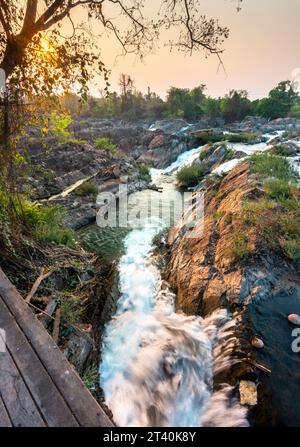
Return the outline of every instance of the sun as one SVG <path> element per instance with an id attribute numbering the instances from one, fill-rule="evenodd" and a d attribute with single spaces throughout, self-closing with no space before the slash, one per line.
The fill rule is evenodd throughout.
<path id="1" fill-rule="evenodd" d="M 55 48 L 54 47 L 47 37 L 42 37 L 39 42 L 39 45 L 40 51 L 46 54 L 55 52 Z"/>

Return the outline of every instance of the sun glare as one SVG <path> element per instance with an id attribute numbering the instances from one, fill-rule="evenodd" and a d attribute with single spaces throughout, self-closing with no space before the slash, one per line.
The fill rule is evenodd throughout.
<path id="1" fill-rule="evenodd" d="M 42 37 L 39 43 L 40 49 L 43 53 L 50 53 L 54 51 L 54 48 L 50 41 L 46 37 Z"/>

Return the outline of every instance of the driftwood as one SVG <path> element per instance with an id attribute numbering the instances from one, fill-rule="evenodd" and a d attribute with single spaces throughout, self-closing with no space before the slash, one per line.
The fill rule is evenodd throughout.
<path id="1" fill-rule="evenodd" d="M 52 319 L 51 317 L 52 317 L 55 312 L 59 302 L 59 299 L 56 297 L 54 297 L 47 305 L 42 317 L 40 320 L 46 329 L 48 327 Z"/>
<path id="2" fill-rule="evenodd" d="M 53 334 L 52 332 L 53 339 L 57 345 L 59 338 L 59 333 L 61 317 L 61 310 L 59 307 L 56 312 L 55 321 L 54 320 Z"/>
<path id="3" fill-rule="evenodd" d="M 52 270 L 46 273 L 44 273 L 44 269 L 42 269 L 40 276 L 37 278 L 32 287 L 31 290 L 27 296 L 25 300 L 26 303 L 30 303 L 30 302 L 34 296 L 42 282 L 51 275 L 54 271 L 55 270 Z"/>

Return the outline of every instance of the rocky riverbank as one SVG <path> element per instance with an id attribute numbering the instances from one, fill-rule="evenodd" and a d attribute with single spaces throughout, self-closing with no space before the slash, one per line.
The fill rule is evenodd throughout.
<path id="1" fill-rule="evenodd" d="M 291 349 L 291 325 L 286 318 L 289 313 L 299 313 L 300 291 L 299 264 L 289 256 L 296 247 L 280 241 L 275 248 L 264 236 L 262 226 L 245 224 L 245 204 L 270 200 L 265 184 L 265 179 L 251 169 L 252 164 L 245 160 L 226 174 L 206 176 L 228 161 L 244 159 L 249 151 L 234 150 L 225 144 L 228 131 L 234 140 L 247 138 L 249 145 L 266 141 L 265 133 L 272 133 L 274 138 L 268 150 L 276 156 L 289 157 L 291 162 L 299 159 L 299 121 L 289 119 L 272 122 L 254 118 L 249 119 L 226 127 L 223 123 L 202 121 L 192 125 L 179 120 L 164 120 L 149 127 L 149 123 L 131 125 L 113 120 L 89 120 L 73 124 L 74 137 L 72 141 L 61 143 L 49 138 L 47 150 L 32 141 L 29 152 L 32 166 L 28 179 L 32 198 L 41 202 L 61 206 L 65 209 L 65 225 L 77 231 L 95 221 L 97 211 L 96 196 L 99 192 L 117 193 L 120 184 L 126 183 L 130 193 L 150 187 L 150 178 L 145 167 L 163 168 L 169 165 L 181 154 L 190 148 L 200 145 L 199 134 L 209 139 L 194 164 L 205 164 L 206 168 L 201 184 L 205 191 L 205 215 L 203 235 L 196 239 L 188 239 L 186 227 L 177 232 L 171 230 L 168 241 L 168 262 L 165 277 L 177 294 L 177 310 L 192 315 L 206 316 L 218 308 L 227 307 L 237 320 L 237 344 L 232 355 L 239 360 L 225 376 L 215 379 L 215 387 L 225 381 L 235 386 L 242 380 L 249 381 L 258 393 L 258 405 L 252 407 L 250 414 L 251 422 L 260 425 L 299 423 L 300 408 L 297 402 L 286 415 L 285 411 L 296 390 L 299 377 L 299 359 Z M 57 247 L 52 247 L 40 256 L 39 248 L 33 256 L 35 268 L 18 286 L 25 296 L 40 269 L 55 270 L 43 283 L 32 303 L 40 312 L 39 318 L 43 318 L 45 312 L 55 316 L 48 321 L 48 331 L 53 334 L 56 309 L 60 307 L 64 315 L 60 325 L 59 345 L 92 391 L 101 399 L 101 391 L 97 384 L 101 330 L 113 313 L 118 295 L 116 272 L 114 264 L 100 260 L 78 248 L 72 251 Z M 267 208 L 268 222 L 274 223 L 286 210 L 287 203 Z M 100 138 L 108 139 L 116 146 L 114 151 L 98 149 L 95 142 Z M 256 350 L 251 343 L 254 336 L 263 341 L 264 349 Z M 290 381 L 284 392 L 280 391 L 283 378 Z M 223 142 L 215 142 L 220 134 L 225 138 Z M 293 189 L 293 199 L 298 200 Z M 253 224 L 253 207 L 251 217 Z"/>
<path id="2" fill-rule="evenodd" d="M 258 215 L 261 209 L 267 206 L 268 194 L 265 189 L 263 177 L 254 172 L 251 163 L 245 162 L 232 170 L 226 175 L 205 184 L 205 211 L 204 222 L 199 222 L 196 227 L 199 237 L 189 238 L 188 228 L 170 232 L 168 241 L 169 251 L 169 260 L 165 275 L 166 280 L 171 284 L 177 296 L 176 309 L 190 315 L 209 316 L 214 310 L 224 307 L 231 311 L 238 322 L 237 343 L 231 355 L 239 361 L 228 373 L 225 380 L 235 386 L 243 380 L 252 382 L 254 389 L 258 388 L 258 405 L 251 408 L 250 419 L 256 425 L 299 425 L 299 404 L 294 401 L 293 397 L 298 388 L 300 359 L 298 354 L 292 351 L 292 327 L 287 318 L 289 313 L 300 313 L 300 274 L 298 258 L 293 258 L 266 238 L 262 221 L 265 219 L 270 231 L 275 231 L 274 220 L 283 218 L 286 212 L 280 204 L 269 205 L 260 221 Z M 263 343 L 263 349 L 253 348 L 252 339 L 257 336 Z M 245 215 L 247 209 L 257 213 L 258 220 L 252 221 L 253 215 Z M 295 222 L 291 220 L 290 225 L 298 225 L 297 218 Z M 282 381 L 286 382 L 286 389 L 282 389 Z M 274 240 L 280 236 L 270 233 Z M 215 386 L 219 386 L 217 377 Z"/>

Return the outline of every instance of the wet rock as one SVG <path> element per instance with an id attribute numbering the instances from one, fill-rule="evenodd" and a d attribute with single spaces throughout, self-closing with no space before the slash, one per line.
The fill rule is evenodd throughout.
<path id="1" fill-rule="evenodd" d="M 242 380 L 239 385 L 240 401 L 241 405 L 246 405 L 253 406 L 257 405 L 258 401 L 257 391 L 257 387 L 255 383 L 250 381 L 246 381 Z"/>
<path id="2" fill-rule="evenodd" d="M 295 325 L 300 326 L 300 315 L 296 314 L 290 314 L 288 317 L 289 322 L 290 322 Z"/>
<path id="3" fill-rule="evenodd" d="M 264 347 L 264 342 L 260 339 L 256 337 L 253 337 L 251 341 L 251 345 L 257 349 L 263 349 Z"/>

